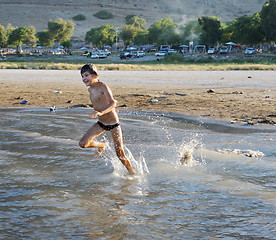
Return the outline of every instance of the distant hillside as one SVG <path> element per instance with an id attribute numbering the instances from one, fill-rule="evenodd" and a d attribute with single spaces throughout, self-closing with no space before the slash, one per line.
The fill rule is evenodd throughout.
<path id="1" fill-rule="evenodd" d="M 6 27 L 8 23 L 18 27 L 25 26 L 34 26 L 38 32 L 47 28 L 47 23 L 50 19 L 55 20 L 61 18 L 65 20 L 69 19 L 73 21 L 72 17 L 80 13 L 86 16 L 86 21 L 75 21 L 75 29 L 73 37 L 77 39 L 84 39 L 85 33 L 93 27 L 97 27 L 105 24 L 109 24 L 118 27 L 125 24 L 125 17 L 129 14 L 133 14 L 146 19 L 148 27 L 157 20 L 167 17 L 171 17 L 180 24 L 184 25 L 188 20 L 195 19 L 202 16 L 215 16 L 221 18 L 222 22 L 232 21 L 235 18 L 244 15 L 250 15 L 261 10 L 262 7 L 266 0 L 176 0 L 171 0 L 167 1 L 163 0 L 76 0 L 14 0 L 10 1 L 6 0 L 0 0 L 0 24 Z M 115 17 L 110 20 L 100 20 L 92 15 L 101 10 L 105 10 L 113 13 Z"/>

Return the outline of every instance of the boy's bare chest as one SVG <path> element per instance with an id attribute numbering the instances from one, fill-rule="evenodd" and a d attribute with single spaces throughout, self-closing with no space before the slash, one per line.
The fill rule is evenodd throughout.
<path id="1" fill-rule="evenodd" d="M 93 104 L 98 103 L 103 101 L 103 93 L 101 91 L 91 90 L 89 91 L 90 95 L 90 100 L 91 100 Z"/>

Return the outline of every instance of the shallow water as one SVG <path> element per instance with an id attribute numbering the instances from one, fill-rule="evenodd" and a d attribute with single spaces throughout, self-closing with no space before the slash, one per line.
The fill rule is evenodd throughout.
<path id="1" fill-rule="evenodd" d="M 1 113 L 0 198 L 0 239 L 221 239 L 275 239 L 276 207 L 276 147 L 276 126 L 265 127 L 228 125 L 214 122 L 208 123 L 182 117 L 130 112 L 120 112 L 120 116 L 127 152 L 138 174 L 130 177 L 115 156 L 109 132 L 98 138 L 108 142 L 110 146 L 99 159 L 93 159 L 93 150 L 78 148 L 78 140 L 95 120 L 88 118 L 89 110 L 58 110 L 54 113 L 44 110 L 1 109 Z M 187 165 L 181 165 L 179 161 L 181 154 L 188 151 L 193 158 Z"/>

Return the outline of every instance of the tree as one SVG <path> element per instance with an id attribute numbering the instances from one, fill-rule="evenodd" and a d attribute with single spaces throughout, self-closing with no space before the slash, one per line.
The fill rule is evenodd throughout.
<path id="1" fill-rule="evenodd" d="M 235 19 L 228 27 L 226 31 L 231 32 L 231 40 L 239 43 L 248 44 L 257 44 L 263 41 L 265 37 L 261 27 L 261 21 L 259 13 L 256 13 L 251 16 L 244 15 L 240 17 Z"/>
<path id="2" fill-rule="evenodd" d="M 149 43 L 156 44 L 160 35 L 164 32 L 173 32 L 177 26 L 178 24 L 173 22 L 173 19 L 171 18 L 165 18 L 163 19 L 162 19 L 153 23 L 148 29 L 149 33 Z"/>
<path id="3" fill-rule="evenodd" d="M 64 20 L 60 18 L 56 21 L 51 21 L 53 20 L 48 21 L 48 32 L 49 30 L 50 37 L 52 40 L 56 40 L 60 43 L 64 41 L 70 40 L 70 39 L 73 34 L 74 28 L 74 24 L 72 21 L 68 20 Z"/>
<path id="4" fill-rule="evenodd" d="M 124 41 L 126 45 L 130 45 L 130 43 L 134 41 L 135 36 L 136 36 L 140 29 L 141 28 L 138 28 L 133 25 L 124 25 L 122 28 L 122 30 L 120 34 L 120 38 Z"/>
<path id="5" fill-rule="evenodd" d="M 266 38 L 269 41 L 276 41 L 276 0 L 268 0 L 264 5 L 260 13 L 261 23 L 262 30 L 264 31 Z"/>
<path id="6" fill-rule="evenodd" d="M 14 27 L 10 24 L 7 24 L 6 31 L 8 36 L 9 36 L 11 32 L 16 28 Z"/>
<path id="7" fill-rule="evenodd" d="M 0 47 L 2 47 L 6 46 L 8 38 L 7 32 L 6 31 L 4 27 L 4 25 L 3 27 L 0 23 Z"/>
<path id="8" fill-rule="evenodd" d="M 201 26 L 200 43 L 205 44 L 209 46 L 213 46 L 218 42 L 220 42 L 222 35 L 222 28 L 221 23 L 219 19 L 215 17 L 207 17 L 203 16 L 203 17 L 198 19 L 199 25 Z"/>
<path id="9" fill-rule="evenodd" d="M 138 28 L 142 28 L 143 29 L 146 24 L 146 20 L 143 18 L 138 17 L 134 15 L 133 17 L 132 15 L 132 17 L 128 19 L 127 24 L 128 25 L 132 25 Z"/>
<path id="10" fill-rule="evenodd" d="M 182 43 L 187 43 L 191 41 L 196 42 L 198 42 L 199 36 L 201 32 L 201 29 L 198 20 L 190 20 L 185 26 L 181 28 L 182 33 L 181 35 Z"/>
<path id="11" fill-rule="evenodd" d="M 54 42 L 52 38 L 51 39 L 50 34 L 48 30 L 43 30 L 45 31 L 37 32 L 36 36 L 38 37 L 38 40 L 41 46 L 45 47 L 50 46 L 52 46 Z"/>
<path id="12" fill-rule="evenodd" d="M 112 25 L 102 25 L 101 27 L 97 28 L 91 28 L 86 34 L 85 41 L 90 42 L 91 42 L 97 46 L 110 45 L 112 45 L 116 36 L 116 33 Z"/>
<path id="13" fill-rule="evenodd" d="M 137 15 L 134 14 L 130 14 L 125 17 L 126 23 L 127 25 L 131 25 L 131 19 Z"/>
<path id="14" fill-rule="evenodd" d="M 61 42 L 61 46 L 62 46 L 67 50 L 65 51 L 70 52 L 68 51 L 69 49 L 72 45 L 71 41 L 69 40 Z"/>
<path id="15" fill-rule="evenodd" d="M 148 43 L 148 31 L 143 29 L 139 29 L 135 35 L 133 41 L 134 44 L 137 45 L 143 45 Z"/>
<path id="16" fill-rule="evenodd" d="M 181 43 L 181 39 L 180 35 L 176 33 L 169 30 L 166 31 L 162 33 L 161 34 L 158 39 L 157 42 L 158 45 L 166 44 L 167 45 L 179 46 Z"/>
<path id="17" fill-rule="evenodd" d="M 31 28 L 25 27 L 19 27 L 21 28 L 17 28 L 12 31 L 11 32 L 8 38 L 8 43 L 9 45 L 13 45 L 17 47 L 17 53 L 21 52 L 20 51 L 21 46 L 23 43 L 26 44 L 34 46 L 36 44 L 35 29 L 34 27 L 29 27 Z"/>
<path id="18" fill-rule="evenodd" d="M 86 20 L 86 19 L 85 15 L 81 14 L 79 14 L 72 17 L 72 19 L 76 21 L 82 21 Z"/>

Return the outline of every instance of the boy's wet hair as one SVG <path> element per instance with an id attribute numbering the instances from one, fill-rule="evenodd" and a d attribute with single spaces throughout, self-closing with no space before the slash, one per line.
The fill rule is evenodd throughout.
<path id="1" fill-rule="evenodd" d="M 81 74 L 83 74 L 85 72 L 89 72 L 91 74 L 97 74 L 98 76 L 98 72 L 96 66 L 93 64 L 88 64 L 84 65 L 81 69 Z"/>

